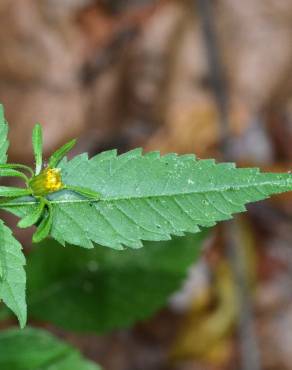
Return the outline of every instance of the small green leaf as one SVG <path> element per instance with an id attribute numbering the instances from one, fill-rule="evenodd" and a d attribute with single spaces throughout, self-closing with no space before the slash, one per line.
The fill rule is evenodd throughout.
<path id="1" fill-rule="evenodd" d="M 200 254 L 202 242 L 208 233 L 203 232 L 195 235 L 190 235 L 165 242 L 146 242 L 144 249 L 134 250 L 117 251 L 99 246 L 90 250 L 86 250 L 70 246 L 61 249 L 57 242 L 49 241 L 44 242 L 29 254 L 27 264 L 28 279 L 30 283 L 28 287 L 28 305 L 30 314 L 34 319 L 42 320 L 72 331 L 94 332 L 98 333 L 132 325 L 136 321 L 147 318 L 165 305 L 170 295 L 180 288 L 187 274 L 187 270 L 196 260 Z"/>
<path id="2" fill-rule="evenodd" d="M 0 164 L 0 169 L 22 169 L 28 171 L 33 177 L 34 175 L 34 173 L 31 168 L 25 165 L 19 164 L 14 164 L 8 163 L 10 164 Z"/>
<path id="3" fill-rule="evenodd" d="M 43 218 L 38 227 L 36 231 L 33 235 L 33 237 L 32 239 L 34 243 L 37 243 L 41 241 L 47 237 L 49 235 L 52 224 L 52 220 L 53 216 L 51 207 L 48 202 L 49 207 L 48 211 L 46 214 Z"/>
<path id="4" fill-rule="evenodd" d="M 74 147 L 76 143 L 76 139 L 73 139 L 64 145 L 55 152 L 52 155 L 49 159 L 48 163 L 48 167 L 52 168 L 56 168 L 57 167 L 59 163 L 70 150 Z"/>
<path id="5" fill-rule="evenodd" d="M 45 205 L 46 204 L 44 199 L 42 198 L 41 197 L 38 206 L 30 213 L 29 213 L 23 218 L 18 222 L 17 226 L 21 228 L 26 228 L 31 226 L 37 223 L 39 219 L 40 219 L 44 209 Z"/>
<path id="6" fill-rule="evenodd" d="M 81 354 L 75 349 L 64 342 L 54 337 L 49 333 L 43 330 L 30 328 L 27 328 L 21 331 L 14 329 L 5 330 L 0 333 L 0 368 L 3 370 L 59 370 L 101 370 L 101 368 L 96 364 L 83 358 Z"/>
<path id="7" fill-rule="evenodd" d="M 25 295 L 26 277 L 24 269 L 25 259 L 23 254 L 21 245 L 18 242 L 12 235 L 11 231 L 0 219 L 0 300 L 2 299 L 7 306 L 15 313 L 18 318 L 21 327 L 24 327 L 26 322 L 26 308 Z M 1 351 L 3 351 L 0 344 Z"/>
<path id="8" fill-rule="evenodd" d="M 35 173 L 37 176 L 40 172 L 42 168 L 42 159 L 43 145 L 42 128 L 40 124 L 36 124 L 33 130 L 32 139 L 34 153 L 36 168 Z"/>
<path id="9" fill-rule="evenodd" d="M 28 181 L 28 179 L 26 175 L 19 171 L 13 169 L 5 168 L 1 168 L 0 166 L 0 177 L 18 177 L 22 179 L 27 183 Z"/>
<path id="10" fill-rule="evenodd" d="M 8 133 L 8 126 L 6 120 L 5 121 L 4 110 L 3 105 L 0 104 L 0 163 L 6 163 L 7 159 L 7 150 L 9 146 L 9 142 L 7 137 Z"/>
<path id="11" fill-rule="evenodd" d="M 31 194 L 31 191 L 28 189 L 24 189 L 15 187 L 1 186 L 0 187 L 0 197 L 20 197 Z"/>

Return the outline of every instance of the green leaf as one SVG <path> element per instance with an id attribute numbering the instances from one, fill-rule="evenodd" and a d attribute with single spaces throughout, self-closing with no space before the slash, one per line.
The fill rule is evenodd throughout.
<path id="1" fill-rule="evenodd" d="M 42 128 L 40 124 L 36 124 L 33 130 L 32 139 L 34 153 L 36 168 L 35 173 L 37 176 L 40 172 L 42 168 L 42 161 L 43 143 L 42 132 Z"/>
<path id="2" fill-rule="evenodd" d="M 117 251 L 98 246 L 90 251 L 75 247 L 61 248 L 58 244 L 51 241 L 43 243 L 32 251 L 28 257 L 27 266 L 28 282 L 28 305 L 30 314 L 33 318 L 51 322 L 60 327 L 70 330 L 90 332 L 103 332 L 128 326 L 151 315 L 166 304 L 168 297 L 175 291 L 179 289 L 186 276 L 187 268 L 199 257 L 202 241 L 206 237 L 206 232 L 175 239 L 167 242 L 146 243 L 146 249 Z"/>
<path id="3" fill-rule="evenodd" d="M 0 166 L 0 177 L 17 177 L 22 179 L 26 182 L 28 182 L 28 179 L 26 175 L 25 175 L 21 172 L 11 168 L 1 168 Z"/>
<path id="4" fill-rule="evenodd" d="M 32 226 L 38 222 L 42 215 L 45 205 L 45 200 L 42 198 L 41 198 L 37 207 L 30 213 L 29 213 L 23 218 L 18 222 L 17 226 L 21 228 L 26 228 Z"/>
<path id="5" fill-rule="evenodd" d="M 0 332 L 0 368 L 4 370 L 77 370 L 102 370 L 98 365 L 84 359 L 77 350 L 42 330 L 30 328 L 20 330 L 12 329 Z"/>
<path id="6" fill-rule="evenodd" d="M 9 146 L 9 142 L 7 137 L 8 133 L 8 126 L 5 119 L 4 114 L 4 109 L 2 105 L 0 103 L 0 163 L 6 163 L 7 159 L 7 150 Z"/>
<path id="7" fill-rule="evenodd" d="M 64 160 L 59 165 L 64 185 L 85 187 L 101 194 L 100 200 L 94 201 L 73 191 L 63 190 L 49 195 L 53 210 L 53 219 L 51 235 L 62 244 L 68 243 L 89 248 L 94 247 L 92 242 L 117 249 L 125 247 L 138 248 L 142 246 L 141 240 L 167 240 L 172 235 L 182 235 L 186 232 L 196 233 L 203 227 L 214 226 L 218 221 L 230 219 L 232 214 L 245 211 L 245 204 L 267 198 L 271 194 L 292 190 L 292 175 L 286 174 L 261 173 L 255 168 L 244 168 L 238 169 L 231 163 L 216 164 L 213 160 L 196 160 L 193 155 L 178 156 L 174 154 L 169 154 L 162 157 L 156 151 L 142 156 L 141 150 L 135 150 L 119 156 L 113 151 L 104 152 L 89 160 L 86 154 L 80 155 L 70 161 Z M 0 205 L 3 209 L 10 209 L 13 213 L 22 215 L 35 205 L 33 197 Z"/>
<path id="8" fill-rule="evenodd" d="M 39 225 L 36 231 L 33 235 L 33 237 L 32 239 L 34 243 L 37 243 L 41 241 L 47 237 L 50 231 L 52 224 L 52 218 L 53 216 L 51 210 L 49 210 L 45 215 Z"/>
<path id="9" fill-rule="evenodd" d="M 21 327 L 24 327 L 26 322 L 26 306 L 25 295 L 26 277 L 24 269 L 25 259 L 22 252 L 22 248 L 18 241 L 13 236 L 10 229 L 0 220 L 0 298 L 17 316 Z"/>
<path id="10" fill-rule="evenodd" d="M 19 197 L 27 195 L 28 195 L 32 192 L 28 189 L 24 189 L 15 187 L 5 186 L 0 186 L 0 197 Z"/>
<path id="11" fill-rule="evenodd" d="M 31 168 L 25 165 L 19 164 L 14 164 L 8 163 L 10 164 L 0 164 L 0 169 L 22 169 L 27 171 L 31 174 L 30 175 L 34 176 L 34 173 Z"/>
<path id="12" fill-rule="evenodd" d="M 73 139 L 64 145 L 54 153 L 52 155 L 49 159 L 48 163 L 48 167 L 53 168 L 55 168 L 67 153 L 74 147 L 76 143 L 76 139 Z"/>

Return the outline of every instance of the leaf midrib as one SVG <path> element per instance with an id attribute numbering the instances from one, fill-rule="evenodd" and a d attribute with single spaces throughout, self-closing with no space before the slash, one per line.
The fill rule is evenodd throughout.
<path id="1" fill-rule="evenodd" d="M 291 185 L 292 190 L 292 181 L 290 185 L 289 182 L 284 183 L 283 181 L 267 181 L 257 183 L 226 186 L 207 190 L 195 190 L 186 192 L 172 193 L 167 194 L 143 195 L 139 196 L 137 195 L 133 196 L 113 197 L 101 198 L 97 200 L 89 199 L 64 199 L 50 200 L 50 204 L 62 204 L 83 203 L 87 203 L 108 202 L 124 200 L 145 199 L 150 198 L 173 197 L 185 195 L 200 194 L 216 193 L 220 193 L 228 191 L 238 191 L 242 189 L 253 188 L 261 187 L 267 185 L 271 186 L 284 187 Z M 27 201 L 23 202 L 5 203 L 0 204 L 0 208 L 10 208 L 21 206 L 26 206 L 33 205 L 37 203 L 37 201 Z M 264 192 L 263 195 L 268 196 Z M 256 189 L 259 191 L 261 189 Z"/>

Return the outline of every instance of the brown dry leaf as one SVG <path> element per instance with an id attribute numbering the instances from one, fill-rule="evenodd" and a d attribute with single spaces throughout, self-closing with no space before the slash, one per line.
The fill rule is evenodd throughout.
<path id="1" fill-rule="evenodd" d="M 106 36 L 107 43 L 113 40 L 116 35 L 114 31 L 124 27 L 128 29 L 138 24 L 140 31 L 130 43 L 125 43 L 115 55 L 104 72 L 99 74 L 92 86 L 92 102 L 89 114 L 91 118 L 92 125 L 99 133 L 96 141 L 109 141 L 117 138 L 117 141 L 127 141 L 129 146 L 135 146 L 144 145 L 144 141 L 138 141 L 144 132 L 148 134 L 154 122 L 154 126 L 158 118 L 161 93 L 161 87 L 166 79 L 165 75 L 164 64 L 167 60 L 169 45 L 167 40 L 172 37 L 177 19 L 181 17 L 181 8 L 171 4 L 163 4 L 158 3 L 153 14 L 150 7 L 142 9 L 131 17 L 126 13 L 124 19 L 119 20 L 113 17 L 118 26 Z M 102 122 L 102 126 L 98 126 L 98 122 Z"/>
<path id="2" fill-rule="evenodd" d="M 291 96 L 292 81 L 291 77 L 292 55 L 291 39 L 292 35 L 292 2 L 288 0 L 270 0 L 266 1 L 256 0 L 248 0 L 243 3 L 241 0 L 219 0 L 216 7 L 218 16 L 216 20 L 218 24 L 219 35 L 223 59 L 232 93 L 245 104 L 253 112 L 258 112 L 272 105 L 278 106 Z"/>
<path id="3" fill-rule="evenodd" d="M 292 365 L 291 346 L 292 340 L 291 331 L 292 325 L 292 307 L 291 303 L 289 305 L 277 311 L 272 315 L 262 317 L 258 323 L 260 347 L 262 352 L 262 360 L 264 368 L 268 370 L 280 369 L 283 370 L 292 370 Z"/>
<path id="4" fill-rule="evenodd" d="M 82 37 L 71 17 L 67 15 L 62 18 L 52 11 L 52 4 L 48 2 L 39 2 L 35 0 L 23 0 L 18 2 L 5 1 L 0 8 L 0 101 L 5 105 L 6 115 L 10 125 L 11 159 L 17 161 L 29 161 L 31 157 L 31 150 L 30 139 L 32 126 L 38 121 L 43 124 L 45 135 L 45 150 L 46 154 L 72 136 L 78 136 L 85 126 L 85 94 L 81 91 L 80 82 L 78 78 L 80 67 L 84 58 Z M 60 7 L 56 7 L 55 11 Z"/>
<path id="5" fill-rule="evenodd" d="M 0 80 L 11 81 L 15 83 L 27 82 L 25 83 L 43 84 L 55 87 L 69 88 L 76 85 L 76 75 L 83 60 L 83 39 L 77 28 L 72 20 L 55 18 L 48 15 L 50 8 L 41 8 L 39 2 L 35 0 L 23 0 L 19 2 L 6 1 L 5 6 L 3 4 L 0 11 L 0 49 L 1 53 L 0 68 Z"/>
<path id="6" fill-rule="evenodd" d="M 161 129 L 151 138 L 149 140 L 146 147 L 146 151 L 159 150 L 164 154 L 171 151 L 179 153 L 187 153 L 185 152 L 195 153 L 199 157 L 203 157 L 213 149 L 216 142 L 216 138 L 218 134 L 217 115 L 216 107 L 211 105 L 195 104 L 182 105 L 177 104 L 176 106 L 172 106 L 169 113 L 169 118 L 167 126 Z"/>
<path id="7" fill-rule="evenodd" d="M 176 20 L 172 24 L 174 35 L 170 32 L 165 34 L 160 29 L 159 36 L 164 35 L 163 46 L 168 45 L 168 50 L 163 51 L 168 57 L 165 63 L 164 72 L 168 79 L 166 83 L 160 87 L 159 97 L 153 103 L 157 107 L 155 111 L 162 127 L 152 136 L 146 144 L 147 150 L 159 149 L 163 152 L 174 151 L 181 153 L 188 152 L 195 152 L 200 158 L 213 155 L 220 139 L 220 128 L 219 119 L 210 81 L 204 41 L 198 17 L 193 10 L 186 6 L 171 4 L 172 8 L 177 8 Z M 249 113 L 240 100 L 231 99 L 230 110 L 230 128 L 233 135 L 241 135 L 246 129 L 250 121 Z M 159 31 L 160 20 L 158 16 L 151 21 L 155 25 L 150 29 Z M 153 40 L 155 35 L 151 35 Z"/>
<path id="8" fill-rule="evenodd" d="M 273 272 L 273 274 L 259 285 L 256 298 L 257 318 L 256 323 L 259 346 L 261 351 L 262 365 L 264 369 L 271 370 L 275 369 L 292 370 L 291 346 L 292 342 L 291 330 L 292 326 L 292 309 L 291 278 L 291 236 L 288 229 L 286 232 L 279 235 L 271 241 L 271 236 L 266 241 L 266 254 L 269 254 L 275 263 L 279 262 L 286 266 Z"/>
<path id="9" fill-rule="evenodd" d="M 233 281 L 230 268 L 224 261 L 221 261 L 214 272 L 213 289 L 204 293 L 200 298 L 194 301 L 183 327 L 174 345 L 171 355 L 172 358 L 177 359 L 193 358 L 213 363 L 221 363 L 226 361 L 230 354 L 230 333 L 234 324 L 237 313 L 236 302 L 234 291 L 235 287 Z M 212 310 L 212 302 L 214 298 L 214 293 L 216 296 L 216 308 Z"/>
<path id="10" fill-rule="evenodd" d="M 171 358 L 178 360 L 192 359 L 212 364 L 221 365 L 227 362 L 230 358 L 233 347 L 233 343 L 232 336 L 239 313 L 238 297 L 236 281 L 229 260 L 223 255 L 214 258 L 211 252 L 212 277 L 209 288 L 201 293 L 202 294 L 194 299 L 192 304 L 174 344 L 171 354 Z M 256 275 L 257 263 L 255 247 L 255 240 L 250 226 L 244 218 L 238 218 L 236 222 L 238 223 L 240 234 L 238 240 L 241 242 L 236 247 L 241 249 L 241 256 L 244 262 L 245 275 L 248 280 L 251 287 L 253 287 L 257 279 Z"/>
<path id="11" fill-rule="evenodd" d="M 9 123 L 9 137 L 11 144 L 9 151 L 9 157 L 11 161 L 29 162 L 32 157 L 31 135 L 34 124 L 38 122 L 42 124 L 44 135 L 44 151 L 46 156 L 62 144 L 70 139 L 78 137 L 84 128 L 84 113 L 85 97 L 79 89 L 71 89 L 67 91 L 52 91 L 46 88 L 23 87 L 0 84 L 0 100 L 4 104 L 7 118 Z"/>
<path id="12" fill-rule="evenodd" d="M 267 3 L 256 0 L 251 0 L 243 6 L 241 1 L 222 0 L 216 3 L 215 16 L 218 27 L 218 35 L 223 62 L 227 77 L 231 95 L 230 118 L 232 134 L 241 135 L 245 132 L 256 115 L 263 111 L 275 110 L 279 112 L 290 99 L 292 88 L 291 70 L 292 54 L 291 40 L 292 34 L 292 1 L 284 1 L 280 3 L 276 0 L 271 0 Z M 175 57 L 171 59 L 169 65 L 165 68 L 171 68 L 167 90 L 161 91 L 165 96 L 160 115 L 161 128 L 149 141 L 146 149 L 155 149 L 162 148 L 163 152 L 171 150 L 181 152 L 192 151 L 203 157 L 213 154 L 212 148 L 218 144 L 218 120 L 214 111 L 214 101 L 208 81 L 208 68 L 205 56 L 205 48 L 200 28 L 197 23 L 198 15 L 192 15 L 192 9 L 185 16 L 185 27 L 179 39 Z"/>
<path id="13" fill-rule="evenodd" d="M 277 160 L 280 160 L 290 162 L 292 161 L 292 148 L 291 144 L 292 138 L 292 90 L 291 88 L 290 98 L 286 102 L 284 109 L 276 111 L 274 110 L 268 112 L 268 126 L 269 132 L 273 140 L 275 147 L 276 156 Z"/>
<path id="14" fill-rule="evenodd" d="M 80 23 L 87 36 L 88 43 L 96 50 L 104 47 L 111 43 L 118 34 L 128 29 L 135 27 L 142 27 L 143 25 L 157 8 L 160 2 L 158 0 L 158 4 L 154 5 L 141 6 L 137 9 L 129 10 L 117 15 L 113 15 L 108 12 L 99 4 L 95 4 L 83 10 L 78 17 Z"/>

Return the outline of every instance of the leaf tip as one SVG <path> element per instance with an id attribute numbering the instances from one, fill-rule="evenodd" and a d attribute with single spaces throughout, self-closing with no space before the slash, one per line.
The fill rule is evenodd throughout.
<path id="1" fill-rule="evenodd" d="M 21 330 L 25 329 L 27 323 L 27 319 L 26 314 L 24 316 L 20 316 L 20 318 L 18 315 L 19 326 Z"/>

